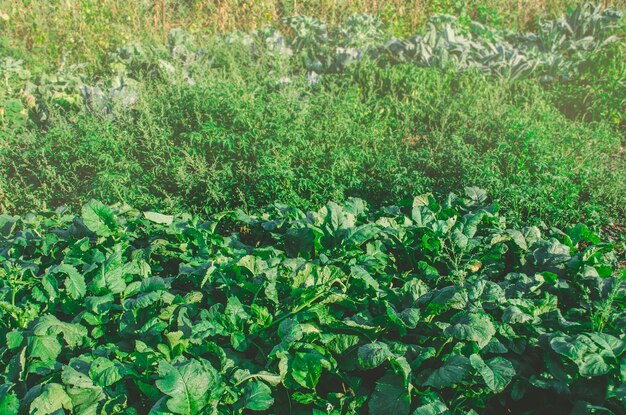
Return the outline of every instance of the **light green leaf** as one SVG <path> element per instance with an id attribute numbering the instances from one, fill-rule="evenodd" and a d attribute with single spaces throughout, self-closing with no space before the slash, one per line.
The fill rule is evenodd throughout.
<path id="1" fill-rule="evenodd" d="M 448 357 L 443 366 L 435 370 L 426 380 L 425 385 L 434 387 L 439 389 L 448 387 L 460 383 L 465 377 L 468 374 L 470 365 L 469 359 L 464 356 L 458 355 Z"/>
<path id="2" fill-rule="evenodd" d="M 443 402 L 439 401 L 435 401 L 428 404 L 418 407 L 413 413 L 413 415 L 440 415 L 446 413 L 448 410 L 447 406 Z"/>
<path id="3" fill-rule="evenodd" d="M 352 266 L 351 269 L 351 274 L 354 278 L 363 282 L 366 288 L 372 288 L 376 291 L 380 290 L 379 289 L 379 283 L 363 268 L 359 266 Z"/>
<path id="4" fill-rule="evenodd" d="M 466 187 L 465 190 L 466 197 L 469 199 L 469 205 L 473 207 L 481 206 L 487 199 L 487 192 L 484 190 L 477 187 Z"/>
<path id="5" fill-rule="evenodd" d="M 118 229 L 118 225 L 112 210 L 107 206 L 98 201 L 92 200 L 82 208 L 82 212 L 81 212 L 83 221 L 86 227 L 101 237 L 109 237 Z"/>
<path id="6" fill-rule="evenodd" d="M 432 228 L 432 225 L 436 222 L 436 218 L 434 214 L 428 207 L 418 205 L 413 207 L 411 216 L 415 224 L 419 228 Z"/>
<path id="7" fill-rule="evenodd" d="M 586 354 L 582 361 L 579 365 L 579 371 L 582 376 L 589 376 L 589 377 L 605 375 L 611 371 L 611 366 L 607 364 L 603 357 L 599 354 Z"/>
<path id="8" fill-rule="evenodd" d="M 323 356 L 317 353 L 308 353 L 298 352 L 290 363 L 291 373 L 292 376 L 295 381 L 302 386 L 309 389 L 314 389 L 320 378 L 322 371 L 322 362 Z"/>
<path id="9" fill-rule="evenodd" d="M 155 382 L 159 390 L 170 397 L 166 405 L 169 410 L 176 414 L 189 415 L 198 414 L 207 405 L 210 391 L 214 387 L 218 377 L 216 371 L 207 363 L 202 363 L 198 360 L 192 359 L 186 360 L 181 358 L 170 363 L 164 360 L 159 361 L 159 370 L 160 379 Z"/>
<path id="10" fill-rule="evenodd" d="M 32 336 L 27 339 L 28 349 L 28 358 L 37 358 L 44 362 L 54 365 L 62 349 L 63 348 L 55 336 Z"/>
<path id="11" fill-rule="evenodd" d="M 159 213 L 148 211 L 143 213 L 146 219 L 147 219 L 158 224 L 170 225 L 173 222 L 174 216 L 161 214 Z"/>
<path id="12" fill-rule="evenodd" d="M 528 250 L 528 246 L 526 242 L 526 240 L 524 236 L 520 231 L 516 230 L 507 230 L 507 232 L 513 242 L 521 249 L 525 251 Z"/>
<path id="13" fill-rule="evenodd" d="M 263 411 L 269 409 L 273 404 L 274 400 L 272 396 L 270 387 L 264 383 L 259 381 L 255 381 L 248 384 L 245 389 L 246 393 L 243 399 L 243 407 L 255 411 Z"/>
<path id="14" fill-rule="evenodd" d="M 45 385 L 41 389 L 41 393 L 31 402 L 29 413 L 31 415 L 48 415 L 57 413 L 62 414 L 66 412 L 64 410 L 72 411 L 73 406 L 70 398 L 63 388 L 63 386 L 57 383 L 50 383 Z"/>
<path id="15" fill-rule="evenodd" d="M 482 348 L 489 342 L 495 333 L 495 328 L 488 315 L 480 313 L 466 313 L 459 316 L 455 316 L 452 320 L 453 324 L 444 330 L 445 334 L 460 340 L 467 340 L 476 342 Z"/>
<path id="16" fill-rule="evenodd" d="M 17 414 L 19 410 L 20 402 L 16 394 L 12 391 L 10 391 L 13 385 L 9 383 L 4 383 L 6 384 L 0 385 L 0 414 Z"/>
<path id="17" fill-rule="evenodd" d="M 511 362 L 501 357 L 496 357 L 485 362 L 479 354 L 473 354 L 470 358 L 470 362 L 473 368 L 478 371 L 489 388 L 494 392 L 502 392 L 511 381 L 515 375 L 515 370 Z"/>
<path id="18" fill-rule="evenodd" d="M 456 247 L 462 250 L 466 249 L 468 245 L 469 241 L 469 238 L 465 235 L 464 235 L 462 231 L 458 229 L 454 229 L 452 233 L 452 241 Z"/>
<path id="19" fill-rule="evenodd" d="M 35 324 L 33 327 L 33 334 L 37 336 L 54 336 L 61 334 L 68 345 L 73 348 L 82 344 L 84 338 L 89 334 L 86 328 L 78 324 L 62 322 L 52 315 L 45 315 L 37 319 Z"/>
<path id="20" fill-rule="evenodd" d="M 91 364 L 89 371 L 90 376 L 94 383 L 96 385 L 104 387 L 110 386 L 122 379 L 125 372 L 123 366 L 108 359 L 103 357 L 97 357 Z"/>

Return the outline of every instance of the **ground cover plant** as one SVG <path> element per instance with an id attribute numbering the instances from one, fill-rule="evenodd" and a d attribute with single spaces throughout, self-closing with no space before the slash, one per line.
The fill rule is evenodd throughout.
<path id="1" fill-rule="evenodd" d="M 523 2 L 430 0 L 273 2 L 166 0 L 156 2 L 64 1 L 0 3 L 0 414 L 347 414 L 626 414 L 626 48 L 626 27 L 619 0 L 597 5 L 564 0 Z M 239 7 L 239 25 L 224 11 Z M 326 22 L 314 17 L 330 9 Z"/>
<path id="2" fill-rule="evenodd" d="M 327 26 L 315 19 L 302 17 L 285 20 L 285 36 L 272 27 L 249 34 L 240 32 L 202 42 L 179 28 L 170 32 L 167 47 L 132 43 L 112 51 L 105 60 L 108 70 L 94 78 L 85 67 L 70 65 L 35 78 L 15 57 L 2 60 L 6 88 L 1 118 L 4 136 L 0 148 L 0 210 L 16 213 L 68 204 L 76 208 L 93 197 L 110 204 L 122 200 L 140 208 L 165 212 L 215 212 L 232 207 L 259 208 L 275 201 L 304 209 L 316 208 L 329 200 L 341 201 L 350 196 L 362 197 L 375 206 L 393 203 L 433 189 L 440 195 L 471 184 L 487 187 L 514 219 L 525 220 L 536 217 L 562 227 L 583 220 L 589 225 L 619 226 L 623 224 L 626 180 L 623 137 L 624 71 L 619 12 L 585 4 L 562 18 L 544 23 L 533 35 L 460 23 L 449 16 L 438 16 L 421 36 L 399 41 L 388 38 L 375 18 L 357 14 L 339 26 Z"/>
<path id="3" fill-rule="evenodd" d="M 189 215 L 171 216 L 90 201 L 77 217 L 62 210 L 35 213 L 21 217 L 1 216 L 0 334 L 7 340 L 0 350 L 0 408 L 6 413 L 130 413 L 175 414 L 220 413 L 395 413 L 399 414 L 494 413 L 626 413 L 625 271 L 618 268 L 612 248 L 582 224 L 563 231 L 535 227 L 511 228 L 482 189 L 467 188 L 462 196 L 452 194 L 441 202 L 422 194 L 408 206 L 394 206 L 371 212 L 361 199 L 349 199 L 343 206 L 333 203 L 309 213 L 277 204 L 255 214 L 238 211 L 221 213 L 206 221 Z"/>

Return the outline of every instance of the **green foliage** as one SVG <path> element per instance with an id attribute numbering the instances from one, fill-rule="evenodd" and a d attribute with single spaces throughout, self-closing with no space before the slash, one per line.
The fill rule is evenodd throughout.
<path id="1" fill-rule="evenodd" d="M 1 69 L 9 86 L 3 94 L 0 149 L 0 211 L 17 213 L 67 204 L 76 209 L 94 197 L 107 203 L 125 202 L 154 212 L 216 212 L 228 208 L 254 209 L 277 201 L 305 209 L 357 195 L 377 207 L 435 189 L 439 196 L 459 187 L 477 185 L 489 189 L 514 221 L 535 218 L 560 226 L 583 220 L 590 226 L 623 223 L 626 189 L 625 155 L 620 130 L 623 110 L 622 51 L 612 35 L 619 13 L 587 5 L 542 26 L 531 36 L 460 23 L 449 16 L 434 17 L 421 38 L 390 42 L 376 17 L 356 14 L 340 25 L 327 25 L 313 18 L 296 17 L 285 20 L 290 29 L 285 36 L 274 28 L 202 40 L 178 28 L 170 31 L 166 45 L 131 43 L 116 49 L 101 60 L 107 71 L 94 75 L 80 65 L 62 65 L 57 71 L 33 77 L 16 58 L 3 58 Z M 506 68 L 520 52 L 538 72 L 529 75 L 570 81 L 548 83 L 533 79 L 512 81 L 519 77 Z M 488 79 L 476 70 L 502 75 L 504 79 Z M 589 67 L 599 67 L 597 81 Z M 506 54 L 502 60 L 489 54 Z"/>
<path id="2" fill-rule="evenodd" d="M 589 410 L 626 414 L 623 362 L 626 357 L 626 270 L 620 273 L 613 248 L 584 226 L 576 226 L 565 232 L 534 227 L 512 228 L 481 188 L 467 188 L 462 196 L 450 194 L 442 204 L 429 195 L 416 196 L 411 204 L 370 211 L 364 201 L 355 198 L 308 213 L 277 204 L 253 214 L 239 210 L 223 212 L 206 220 L 190 215 L 168 216 L 90 201 L 76 217 L 61 210 L 1 217 L 0 232 L 0 336 L 0 408 L 6 412 L 50 413 L 175 414 L 271 412 L 275 413 L 388 414 L 503 413 L 511 409 L 527 412 L 579 413 Z M 596 324 L 600 313 L 604 319 L 601 329 Z"/>

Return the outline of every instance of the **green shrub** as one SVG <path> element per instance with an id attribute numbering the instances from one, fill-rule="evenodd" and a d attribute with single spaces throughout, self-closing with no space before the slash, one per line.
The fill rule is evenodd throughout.
<path id="1" fill-rule="evenodd" d="M 624 217 L 626 174 L 620 159 L 621 140 L 609 121 L 586 122 L 567 119 L 551 102 L 552 96 L 534 81 L 513 82 L 489 79 L 472 72 L 459 75 L 406 65 L 384 68 L 365 62 L 342 74 L 326 75 L 312 90 L 303 72 L 275 63 L 258 64 L 241 58 L 237 51 L 220 50 L 214 68 L 196 75 L 196 85 L 181 81 L 167 83 L 157 80 L 144 83 L 137 103 L 132 110 L 119 110 L 112 116 L 85 112 L 71 113 L 51 111 L 46 127 L 12 131 L 0 149 L 0 173 L 11 179 L 0 183 L 5 194 L 4 209 L 11 212 L 67 204 L 75 207 L 94 197 L 109 203 L 124 201 L 144 209 L 157 209 L 166 212 L 216 212 L 228 207 L 260 207 L 276 201 L 307 209 L 352 196 L 362 197 L 376 207 L 433 189 L 442 195 L 458 187 L 476 184 L 490 189 L 515 220 L 537 216 L 553 224 L 563 225 L 584 219 L 596 224 Z M 288 75 L 293 82 L 281 86 L 279 80 Z"/>

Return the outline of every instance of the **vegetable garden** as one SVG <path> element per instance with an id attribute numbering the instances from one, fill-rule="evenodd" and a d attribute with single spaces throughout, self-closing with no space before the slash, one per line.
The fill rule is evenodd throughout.
<path id="1" fill-rule="evenodd" d="M 585 3 L 557 19 L 540 21 L 532 32 L 514 31 L 448 15 L 433 15 L 415 36 L 398 39 L 389 34 L 382 19 L 359 13 L 336 25 L 297 15 L 256 31 L 203 36 L 180 29 L 169 30 L 166 44 L 130 42 L 102 55 L 98 69 L 65 60 L 53 71 L 45 70 L 17 44 L 0 46 L 0 74 L 5 87 L 0 93 L 0 339 L 0 414 L 391 414 L 626 414 L 626 196 L 624 22 L 620 10 Z"/>

